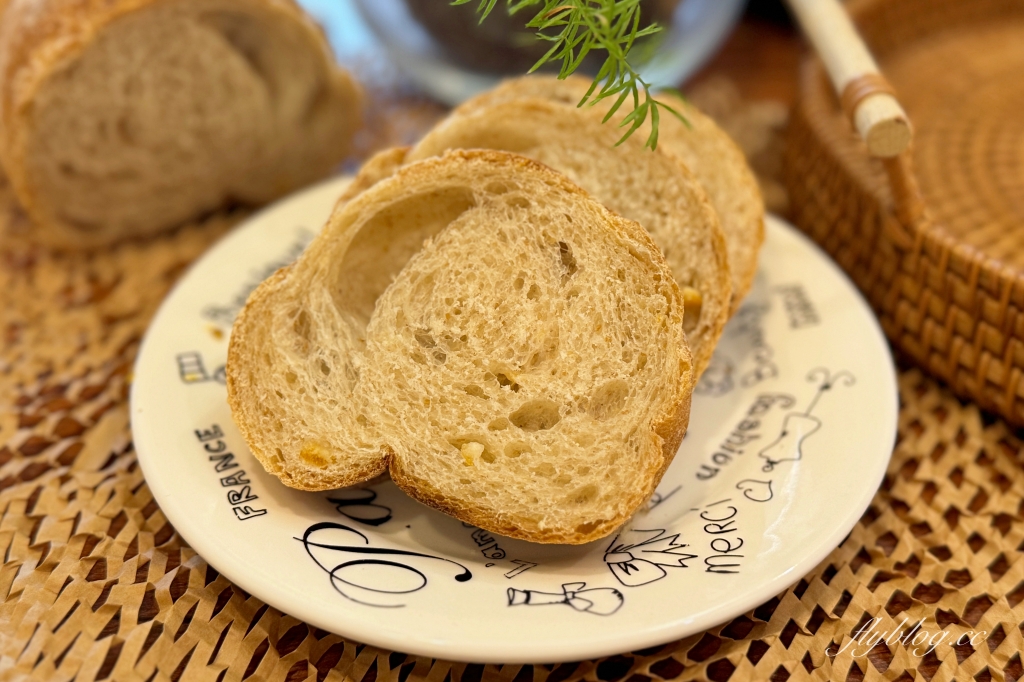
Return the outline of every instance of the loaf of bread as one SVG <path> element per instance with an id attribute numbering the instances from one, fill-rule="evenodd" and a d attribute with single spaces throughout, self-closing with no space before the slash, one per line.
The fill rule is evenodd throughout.
<path id="1" fill-rule="evenodd" d="M 339 205 L 320 234 L 294 264 L 277 272 L 253 293 L 233 327 L 227 365 L 228 395 L 234 419 L 257 458 L 287 485 L 312 491 L 364 481 L 387 470 L 399 487 L 418 500 L 492 532 L 539 542 L 582 543 L 608 535 L 649 498 L 678 448 L 687 425 L 694 372 L 682 328 L 683 298 L 661 253 L 639 224 L 615 215 L 560 174 L 523 157 L 495 151 L 459 151 L 405 166 Z"/>
<path id="2" fill-rule="evenodd" d="M 758 254 L 764 238 L 764 205 L 756 178 L 751 170 L 741 149 L 713 120 L 691 104 L 670 93 L 658 93 L 658 99 L 670 105 L 686 119 L 686 124 L 669 114 L 660 115 L 658 149 L 676 156 L 691 170 L 706 192 L 719 217 L 727 246 L 732 284 L 732 313 L 736 310 L 753 283 L 757 268 Z M 497 87 L 467 101 L 459 107 L 458 112 L 467 113 L 505 101 L 524 98 L 543 98 L 574 106 L 578 105 L 591 87 L 591 82 L 578 76 L 560 80 L 552 76 L 534 75 L 505 81 Z M 615 99 L 611 98 L 580 109 L 603 119 Z M 628 104 L 623 106 L 610 124 L 618 130 L 616 123 L 628 112 Z M 649 123 L 633 135 L 644 140 L 649 133 Z"/>
<path id="3" fill-rule="evenodd" d="M 439 124 L 407 153 L 407 164 L 457 148 L 498 149 L 522 154 L 552 167 L 583 187 L 610 209 L 643 225 L 660 247 L 683 293 L 686 310 L 684 327 L 693 356 L 697 377 L 707 365 L 730 312 L 731 288 L 725 243 L 716 214 L 699 183 L 678 160 L 667 154 L 644 149 L 641 139 L 633 138 L 616 147 L 621 132 L 575 107 L 539 99 L 516 99 L 454 113 Z"/>
<path id="4" fill-rule="evenodd" d="M 345 156 L 360 119 L 360 92 L 353 80 L 336 66 L 320 29 L 290 0 L 10 0 L 0 30 L 0 158 L 19 200 L 36 225 L 35 239 L 54 247 L 93 247 L 126 237 L 153 233 L 230 204 L 262 204 L 326 174 Z"/>

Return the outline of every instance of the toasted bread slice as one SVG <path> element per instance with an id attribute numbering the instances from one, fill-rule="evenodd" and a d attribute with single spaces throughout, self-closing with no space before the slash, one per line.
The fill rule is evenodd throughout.
<path id="1" fill-rule="evenodd" d="M 389 470 L 396 483 L 414 498 L 490 531 L 538 542 L 582 543 L 604 536 L 623 523 L 653 492 L 685 433 L 694 376 L 682 327 L 682 296 L 662 255 L 640 225 L 613 214 L 564 177 L 528 159 L 499 151 L 456 152 L 409 165 L 338 206 L 325 228 L 295 264 L 278 272 L 254 291 L 232 330 L 227 367 L 228 394 L 233 416 L 256 457 L 287 485 L 312 491 L 350 485 Z"/>
<path id="2" fill-rule="evenodd" d="M 633 138 L 616 147 L 620 132 L 583 111 L 560 103 L 538 99 L 515 99 L 454 113 L 439 124 L 408 152 L 406 162 L 413 162 L 457 148 L 499 149 L 522 154 L 552 167 L 583 187 L 609 208 L 643 225 L 663 252 L 684 295 L 686 310 L 684 326 L 693 356 L 697 377 L 707 365 L 730 311 L 731 289 L 725 241 L 716 215 L 702 187 L 677 159 L 664 153 L 645 150 L 640 139 Z"/>
<path id="3" fill-rule="evenodd" d="M 756 178 L 751 170 L 741 149 L 713 120 L 691 104 L 670 93 L 658 93 L 658 99 L 664 101 L 686 118 L 686 124 L 669 114 L 660 116 L 658 148 L 676 156 L 689 168 L 705 190 L 718 215 L 728 248 L 729 264 L 732 281 L 732 313 L 736 310 L 751 287 L 756 273 L 758 254 L 764 238 L 764 204 Z M 591 86 L 590 81 L 576 76 L 561 80 L 551 76 L 533 75 L 506 81 L 492 90 L 466 101 L 456 111 L 466 113 L 504 101 L 526 98 L 543 98 L 574 106 L 580 103 Z M 581 109 L 603 118 L 615 99 L 609 99 Z M 640 139 L 645 139 L 649 132 L 649 125 L 633 134 Z M 628 109 L 628 105 L 624 105 L 615 118 L 619 121 Z"/>

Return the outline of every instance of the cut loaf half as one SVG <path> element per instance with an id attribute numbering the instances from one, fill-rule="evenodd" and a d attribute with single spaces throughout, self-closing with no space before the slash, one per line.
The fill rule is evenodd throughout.
<path id="1" fill-rule="evenodd" d="M 528 159 L 500 152 L 456 152 L 405 167 L 337 207 L 323 231 L 294 265 L 277 272 L 254 292 L 233 327 L 227 367 L 228 393 L 234 419 L 259 461 L 288 485 L 313 491 L 360 483 L 388 469 L 397 485 L 420 501 L 492 532 L 540 542 L 580 543 L 603 537 L 623 523 L 652 493 L 686 433 L 693 376 L 682 326 L 682 296 L 656 246 L 638 224 L 614 215 L 564 177 Z"/>
<path id="2" fill-rule="evenodd" d="M 448 149 L 495 149 L 518 153 L 541 162 L 566 175 L 613 211 L 642 224 L 662 251 L 683 293 L 686 310 L 684 326 L 693 357 L 697 377 L 706 368 L 730 311 L 731 289 L 726 244 L 715 212 L 701 186 L 683 164 L 669 154 L 645 149 L 641 140 L 635 137 L 616 147 L 621 132 L 575 106 L 539 99 L 519 99 L 499 102 L 453 113 L 427 134 L 406 156 L 406 162 L 413 162 L 444 153 Z"/>
<path id="3" fill-rule="evenodd" d="M 336 66 L 320 29 L 290 0 L 11 0 L 0 28 L 0 157 L 18 198 L 35 223 L 34 239 L 54 247 L 93 247 L 131 236 L 150 234 L 233 203 L 261 204 L 322 176 L 344 157 L 360 118 L 360 93 L 353 80 Z"/>
<path id="4" fill-rule="evenodd" d="M 676 156 L 686 165 L 703 187 L 718 214 L 727 245 L 732 283 L 732 312 L 736 310 L 751 287 L 756 273 L 759 250 L 764 238 L 764 204 L 757 181 L 742 151 L 729 135 L 708 116 L 691 104 L 671 93 L 663 92 L 656 96 L 686 118 L 686 124 L 666 112 L 660 116 L 658 149 Z M 534 75 L 508 80 L 492 90 L 477 96 L 460 105 L 458 112 L 467 113 L 505 101 L 526 98 L 543 98 L 573 106 L 578 105 L 590 89 L 591 82 L 578 76 L 561 80 L 552 76 Z M 616 98 L 610 98 L 580 109 L 602 119 Z M 609 123 L 618 130 L 617 124 L 630 108 L 627 102 Z M 644 140 L 649 133 L 649 123 L 633 135 Z"/>

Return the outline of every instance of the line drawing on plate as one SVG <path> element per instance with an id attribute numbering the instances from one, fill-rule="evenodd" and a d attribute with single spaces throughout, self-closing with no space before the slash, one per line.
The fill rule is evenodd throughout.
<path id="1" fill-rule="evenodd" d="M 665 502 L 682 488 L 681 484 L 677 486 L 667 493 L 663 494 L 656 491 L 649 500 L 647 507 L 645 511 L 649 512 Z"/>
<path id="2" fill-rule="evenodd" d="M 517 559 L 510 560 L 516 567 L 505 573 L 504 574 L 504 578 L 511 579 L 539 565 L 538 563 Z"/>
<path id="3" fill-rule="evenodd" d="M 734 365 L 729 359 L 713 357 L 705 371 L 699 379 L 693 393 L 700 395 L 721 396 L 732 390 L 734 383 L 733 379 Z"/>
<path id="4" fill-rule="evenodd" d="M 748 499 L 755 502 L 767 502 L 773 499 L 772 480 L 763 481 L 754 479 L 745 479 L 736 484 L 736 489 L 742 491 L 744 496 Z"/>
<path id="5" fill-rule="evenodd" d="M 566 604 L 578 611 L 603 616 L 613 615 L 622 605 L 625 598 L 620 591 L 614 588 L 586 588 L 586 582 L 563 583 L 561 593 L 547 592 L 535 590 L 521 590 L 514 588 L 507 588 L 508 606 Z"/>
<path id="6" fill-rule="evenodd" d="M 817 390 L 808 407 L 804 412 L 791 412 L 785 415 L 780 435 L 770 444 L 759 452 L 759 456 L 766 461 L 761 471 L 770 472 L 778 465 L 785 462 L 795 462 L 801 460 L 803 455 L 802 450 L 804 442 L 822 427 L 821 419 L 811 414 L 822 395 L 839 383 L 846 386 L 851 386 L 856 382 L 855 378 L 849 371 L 841 370 L 833 375 L 827 368 L 815 368 L 808 373 L 807 381 L 819 383 Z"/>
<path id="7" fill-rule="evenodd" d="M 506 551 L 498 545 L 496 538 L 485 530 L 476 527 L 471 534 L 471 538 L 485 558 L 493 560 L 501 560 L 506 558 Z"/>
<path id="8" fill-rule="evenodd" d="M 677 568 L 686 568 L 685 560 L 694 559 L 698 557 L 683 550 L 690 545 L 677 542 L 680 534 L 666 535 L 667 531 L 663 529 L 642 530 L 632 529 L 616 536 L 605 551 L 604 559 L 612 574 L 623 586 L 636 587 L 654 582 L 663 578 L 667 575 L 666 567 Z M 623 536 L 639 539 L 638 542 L 619 542 Z"/>
<path id="9" fill-rule="evenodd" d="M 211 380 L 224 385 L 226 381 L 225 365 L 217 366 L 211 376 L 207 370 L 201 353 L 194 351 L 188 351 L 176 355 L 179 378 L 185 384 L 205 383 Z"/>
<path id="10" fill-rule="evenodd" d="M 449 563 L 461 570 L 453 579 L 460 583 L 470 581 L 473 576 L 467 567 L 451 559 L 412 551 L 370 547 L 369 538 L 361 532 L 346 525 L 333 522 L 321 522 L 309 526 L 301 538 L 294 538 L 302 543 L 307 553 L 317 566 L 328 574 L 333 588 L 346 599 L 363 605 L 381 608 L 403 608 L 404 596 L 417 592 L 427 586 L 428 579 L 425 573 L 403 561 L 379 557 L 400 557 L 407 561 L 420 558 Z M 371 558 L 354 558 L 335 563 L 327 557 L 333 557 L 335 552 Z M 338 543 L 339 535 L 346 538 L 346 543 Z M 347 544 L 359 541 L 363 544 Z M 317 541 L 311 538 L 318 534 Z"/>
<path id="11" fill-rule="evenodd" d="M 179 376 L 183 383 L 189 384 L 208 381 L 210 377 L 206 369 L 201 355 L 197 352 L 192 351 L 178 354 L 176 357 L 178 368 Z"/>
<path id="12" fill-rule="evenodd" d="M 392 511 L 390 507 L 375 503 L 377 496 L 376 491 L 368 488 L 350 488 L 337 491 L 330 497 L 325 498 L 334 505 L 339 513 L 353 521 L 374 527 L 384 524 L 392 518 Z"/>

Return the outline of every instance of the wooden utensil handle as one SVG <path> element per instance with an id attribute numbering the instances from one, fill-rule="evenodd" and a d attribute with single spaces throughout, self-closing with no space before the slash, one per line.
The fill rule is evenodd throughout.
<path id="1" fill-rule="evenodd" d="M 838 0 L 786 0 L 806 35 L 821 58 L 851 122 L 865 142 L 872 156 L 886 158 L 897 156 L 909 146 L 912 134 L 908 117 L 894 95 L 893 90 L 880 73 L 877 64 L 858 34 L 845 10 Z"/>

